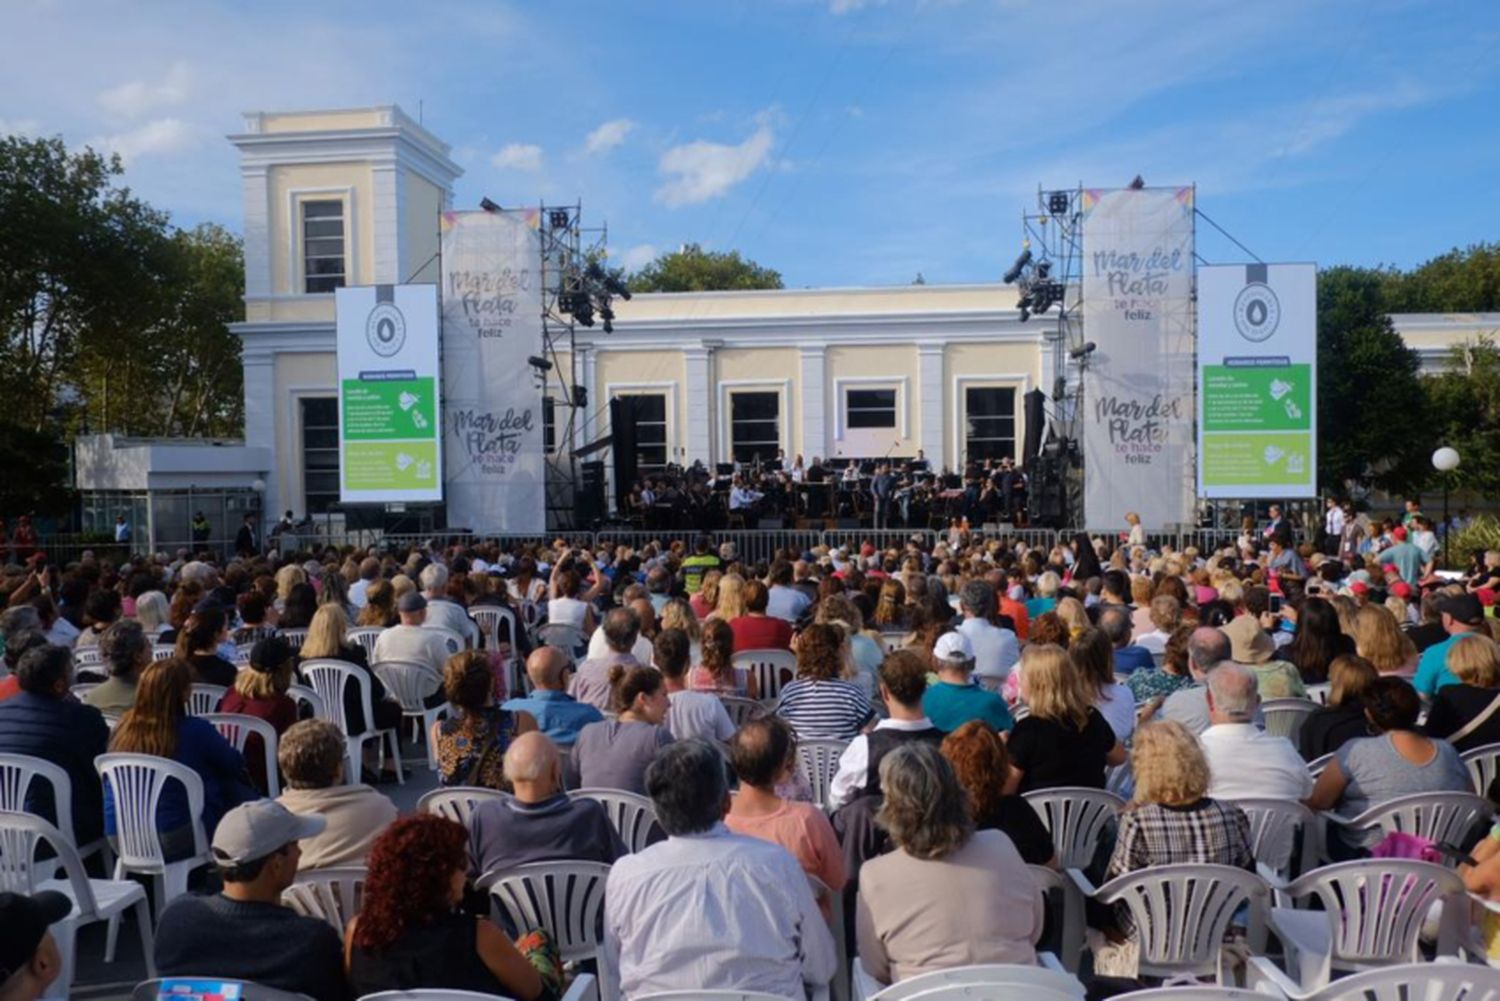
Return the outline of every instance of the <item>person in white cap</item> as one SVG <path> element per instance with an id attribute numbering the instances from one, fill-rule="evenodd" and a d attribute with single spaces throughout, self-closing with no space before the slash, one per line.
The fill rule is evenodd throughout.
<path id="1" fill-rule="evenodd" d="M 281 894 L 293 883 L 298 867 L 301 840 L 324 832 L 324 818 L 293 814 L 278 803 L 263 799 L 244 804 L 226 813 L 214 833 L 211 852 L 225 884 L 221 894 L 177 897 L 163 912 L 155 936 L 155 961 L 160 977 L 216 976 L 252 981 L 266 987 L 308 995 L 320 1001 L 341 1001 L 347 996 L 341 936 L 324 920 L 301 916 L 281 905 Z"/>
<path id="2" fill-rule="evenodd" d="M 950 734 L 971 720 L 981 720 L 998 732 L 1009 731 L 1014 723 L 1003 697 L 975 684 L 972 675 L 975 663 L 975 651 L 966 635 L 956 630 L 941 635 L 935 645 L 933 655 L 938 681 L 928 686 L 922 701 L 923 712 L 937 729 Z"/>

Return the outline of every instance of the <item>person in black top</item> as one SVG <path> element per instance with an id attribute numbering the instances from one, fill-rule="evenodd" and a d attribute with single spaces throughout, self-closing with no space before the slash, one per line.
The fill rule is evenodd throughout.
<path id="1" fill-rule="evenodd" d="M 1021 796 L 1002 793 L 1010 766 L 1006 745 L 992 727 L 980 720 L 971 720 L 947 736 L 941 746 L 942 753 L 952 764 L 961 785 L 967 790 L 972 814 L 977 829 L 997 829 L 1008 835 L 1026 863 L 1057 867 L 1057 858 L 1052 838 L 1033 807 Z"/>
<path id="2" fill-rule="evenodd" d="M 1356 653 L 1353 638 L 1342 632 L 1337 611 L 1332 603 L 1321 597 L 1306 597 L 1295 610 L 1296 631 L 1294 639 L 1283 651 L 1282 657 L 1296 667 L 1305 684 L 1321 684 L 1328 680 L 1330 666 L 1335 658 Z"/>
<path id="3" fill-rule="evenodd" d="M 1431 737 L 1448 739 L 1460 753 L 1500 741 L 1500 645 L 1480 634 L 1460 635 L 1449 648 L 1446 659 L 1447 666 L 1461 684 L 1441 686 L 1435 694 L 1424 732 Z"/>
<path id="4" fill-rule="evenodd" d="M 1449 635 L 1441 620 L 1441 612 L 1439 606 L 1445 595 L 1440 589 L 1431 589 L 1422 595 L 1420 603 L 1420 623 L 1405 630 L 1416 646 L 1420 654 L 1430 647 L 1447 640 Z"/>
<path id="5" fill-rule="evenodd" d="M 1336 751 L 1349 740 L 1370 735 L 1364 709 L 1364 699 L 1379 675 L 1374 666 L 1366 659 L 1351 653 L 1334 658 L 1328 672 L 1330 686 L 1328 704 L 1317 709 L 1305 719 L 1299 735 L 1299 750 L 1305 760 L 1311 761 Z"/>
<path id="6" fill-rule="evenodd" d="M 1105 767 L 1124 764 L 1127 753 L 1108 722 L 1091 703 L 1091 692 L 1061 646 L 1045 644 L 1027 646 L 1022 658 L 1022 696 L 1031 712 L 1015 725 L 1007 744 L 1013 766 L 1005 792 L 1013 793 L 1060 787 L 1105 788 Z"/>
<path id="7" fill-rule="evenodd" d="M 193 682 L 216 685 L 225 688 L 232 687 L 238 672 L 237 666 L 219 656 L 218 650 L 229 638 L 228 619 L 224 608 L 211 598 L 205 598 L 197 604 L 176 639 L 176 653 L 193 667 Z"/>

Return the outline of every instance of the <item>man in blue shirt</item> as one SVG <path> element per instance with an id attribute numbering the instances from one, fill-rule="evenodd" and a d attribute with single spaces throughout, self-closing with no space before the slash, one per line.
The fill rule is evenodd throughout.
<path id="1" fill-rule="evenodd" d="M 934 649 L 934 660 L 938 668 L 936 683 L 928 686 L 922 700 L 922 710 L 934 727 L 945 733 L 951 733 L 970 720 L 979 719 L 1001 733 L 1009 730 L 1015 725 L 1003 697 L 974 684 L 971 676 L 975 662 L 974 650 L 967 636 L 961 632 L 950 631 L 939 638 Z"/>
<path id="2" fill-rule="evenodd" d="M 1150 650 L 1141 646 L 1129 644 L 1132 637 L 1132 616 L 1124 606 L 1106 605 L 1099 613 L 1098 626 L 1109 639 L 1114 649 L 1114 666 L 1116 675 L 1127 675 L 1137 670 L 1150 669 L 1156 665 Z"/>
<path id="3" fill-rule="evenodd" d="M 1398 526 L 1392 530 L 1392 537 L 1396 540 L 1396 544 L 1380 554 L 1378 559 L 1381 564 L 1391 564 L 1397 568 L 1403 579 L 1414 586 L 1418 585 L 1423 577 L 1424 569 L 1429 561 L 1423 550 L 1408 540 L 1408 528 Z"/>
<path id="4" fill-rule="evenodd" d="M 1432 646 L 1422 653 L 1412 685 L 1421 694 L 1430 698 L 1441 687 L 1460 683 L 1446 666 L 1447 653 L 1458 637 L 1483 630 L 1484 609 L 1477 597 L 1471 594 L 1461 594 L 1444 598 L 1438 605 L 1442 625 L 1449 635 L 1447 639 Z"/>
<path id="5" fill-rule="evenodd" d="M 510 712 L 522 711 L 530 713 L 536 720 L 539 730 L 560 747 L 571 747 L 584 725 L 604 719 L 602 713 L 592 705 L 578 701 L 566 691 L 571 662 L 564 651 L 552 646 L 542 646 L 531 653 L 526 664 L 526 673 L 534 689 L 529 695 L 519 694 L 503 703 L 502 708 Z"/>

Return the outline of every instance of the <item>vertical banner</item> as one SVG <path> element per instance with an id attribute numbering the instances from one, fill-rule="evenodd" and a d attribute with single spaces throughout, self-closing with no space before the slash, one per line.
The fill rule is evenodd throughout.
<path id="1" fill-rule="evenodd" d="M 1083 306 L 1085 335 L 1098 347 L 1084 362 L 1083 442 L 1086 528 L 1107 532 L 1123 530 L 1127 513 L 1138 513 L 1148 531 L 1190 523 L 1194 516 L 1192 460 L 1194 368 L 1192 290 L 1194 238 L 1193 187 L 1085 191 L 1083 198 Z"/>
<path id="2" fill-rule="evenodd" d="M 1253 264 L 1202 267 L 1198 284 L 1198 490 L 1203 497 L 1258 499 L 1312 497 L 1316 495 L 1317 368 L 1316 363 L 1316 266 L 1312 264 Z"/>
<path id="3" fill-rule="evenodd" d="M 346 503 L 369 503 L 442 500 L 443 473 L 438 416 L 440 408 L 437 288 L 431 284 L 366 286 L 335 290 L 339 418 L 340 500 Z"/>
<path id="4" fill-rule="evenodd" d="M 447 512 L 449 525 L 483 533 L 542 533 L 545 529 L 545 470 L 541 386 L 527 358 L 543 354 L 541 258 L 537 211 L 516 212 L 444 212 L 441 222 L 444 413 L 443 422 L 448 463 Z"/>

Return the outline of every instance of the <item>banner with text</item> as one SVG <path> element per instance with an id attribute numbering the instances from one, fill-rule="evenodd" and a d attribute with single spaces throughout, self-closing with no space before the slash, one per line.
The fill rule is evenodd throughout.
<path id="1" fill-rule="evenodd" d="M 1316 375 L 1316 266 L 1312 264 L 1253 264 L 1202 267 L 1198 279 L 1198 491 L 1209 498 L 1291 498 L 1316 496 Z"/>
<path id="2" fill-rule="evenodd" d="M 1191 450 L 1193 443 L 1193 369 L 1192 290 L 1194 239 L 1194 188 L 1086 190 L 1083 195 L 1083 306 L 1085 335 L 1098 346 L 1086 360 L 1083 375 L 1084 518 L 1087 528 L 1110 533 L 1125 529 L 1127 513 L 1137 513 L 1149 531 L 1193 522 L 1194 512 Z"/>
<path id="3" fill-rule="evenodd" d="M 539 533 L 545 530 L 545 469 L 541 388 L 527 358 L 543 354 L 541 262 L 536 210 L 513 212 L 444 212 L 441 220 L 444 356 L 444 429 L 449 468 L 447 483 L 447 523 L 481 533 Z"/>
<path id="4" fill-rule="evenodd" d="M 443 473 L 438 417 L 440 405 L 437 287 L 429 284 L 352 287 L 336 289 L 336 342 L 338 379 L 340 500 L 344 502 L 370 503 L 442 500 Z"/>

